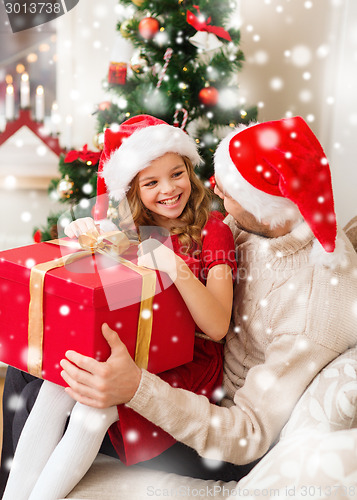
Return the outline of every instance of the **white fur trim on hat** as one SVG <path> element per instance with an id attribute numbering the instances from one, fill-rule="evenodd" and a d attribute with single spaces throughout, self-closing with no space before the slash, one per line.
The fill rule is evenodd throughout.
<path id="1" fill-rule="evenodd" d="M 286 198 L 268 194 L 256 188 L 246 181 L 240 173 L 230 157 L 229 148 L 230 141 L 240 132 L 246 129 L 247 125 L 240 125 L 223 139 L 220 143 L 215 153 L 214 158 L 215 176 L 226 193 L 236 201 L 259 221 L 268 224 L 273 228 L 282 225 L 288 220 L 295 221 L 302 217 L 296 205 L 290 200 Z M 248 125 L 250 127 L 259 123 Z"/>
<path id="2" fill-rule="evenodd" d="M 103 170 L 103 176 L 110 196 L 118 201 L 122 200 L 127 192 L 134 177 L 141 171 L 147 167 L 156 159 L 167 153 L 175 153 L 189 158 L 194 166 L 201 164 L 202 160 L 198 152 L 195 141 L 182 130 L 167 124 L 158 124 L 160 125 L 149 126 L 134 132 L 127 138 L 123 140 L 122 145 L 112 153 L 108 160 L 104 165 Z"/>

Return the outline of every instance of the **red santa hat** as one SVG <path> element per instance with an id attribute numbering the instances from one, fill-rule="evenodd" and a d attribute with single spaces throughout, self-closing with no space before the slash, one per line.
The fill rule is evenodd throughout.
<path id="1" fill-rule="evenodd" d="M 296 220 L 301 214 L 326 252 L 334 252 L 337 230 L 330 171 L 327 159 L 318 140 L 301 116 L 240 127 L 223 139 L 215 153 L 215 175 L 225 192 L 237 201 L 246 210 L 255 216 L 257 220 L 269 223 L 272 228 L 289 220 Z"/>
<path id="2" fill-rule="evenodd" d="M 189 158 L 195 167 L 203 161 L 198 153 L 196 142 L 181 129 L 170 125 L 162 120 L 149 115 L 138 115 L 122 123 L 117 130 L 109 128 L 105 131 L 104 140 L 104 146 L 100 161 L 98 172 L 97 195 L 98 200 L 94 210 L 95 219 L 105 218 L 108 205 L 106 193 L 112 198 L 118 201 L 122 200 L 127 192 L 134 177 L 142 170 L 149 166 L 151 162 L 167 153 L 175 153 Z"/>

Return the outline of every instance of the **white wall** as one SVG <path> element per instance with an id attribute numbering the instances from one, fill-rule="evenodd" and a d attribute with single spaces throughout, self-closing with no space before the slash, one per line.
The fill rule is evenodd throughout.
<path id="1" fill-rule="evenodd" d="M 96 117 L 91 115 L 95 110 L 97 104 L 104 100 L 109 100 L 102 87 L 103 82 L 108 72 L 111 51 L 114 45 L 116 30 L 117 16 L 115 10 L 119 0 L 105 0 L 105 2 L 99 2 L 95 0 L 86 0 L 81 2 L 71 11 L 57 20 L 57 42 L 58 64 L 57 89 L 57 99 L 62 122 L 61 126 L 62 134 L 62 145 L 67 147 L 68 139 L 66 117 L 70 115 L 73 119 L 72 130 L 72 146 L 79 148 L 88 142 L 88 147 L 93 149 L 93 140 L 96 130 Z"/>
<path id="2" fill-rule="evenodd" d="M 343 222 L 347 221 L 353 215 L 357 214 L 357 2 L 353 0 L 347 0 L 344 10 L 339 37 L 340 42 L 337 46 L 337 62 L 335 67 L 330 69 L 335 77 L 335 105 L 332 111 L 329 124 L 330 132 L 330 140 L 329 147 L 335 191 L 336 206 Z"/>
<path id="3" fill-rule="evenodd" d="M 356 195 L 357 181 L 356 155 L 357 101 L 356 85 L 357 75 L 357 2 L 352 0 L 241 0 L 241 17 L 242 49 L 247 59 L 240 77 L 240 92 L 249 104 L 261 103 L 258 120 L 262 121 L 278 119 L 290 114 L 304 116 L 320 140 L 330 161 L 338 220 L 343 226 L 357 211 Z"/>

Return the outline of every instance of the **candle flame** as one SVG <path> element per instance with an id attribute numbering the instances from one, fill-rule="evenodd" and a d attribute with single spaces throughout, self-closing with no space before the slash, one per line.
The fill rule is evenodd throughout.
<path id="1" fill-rule="evenodd" d="M 29 81 L 29 77 L 28 73 L 23 73 L 21 76 L 21 80 L 25 82 L 28 81 Z"/>
<path id="2" fill-rule="evenodd" d="M 36 90 L 36 94 L 39 95 L 43 95 L 44 93 L 44 89 L 42 85 L 39 85 Z"/>
<path id="3" fill-rule="evenodd" d="M 9 95 L 14 94 L 14 88 L 12 84 L 9 84 L 6 89 L 6 93 Z"/>

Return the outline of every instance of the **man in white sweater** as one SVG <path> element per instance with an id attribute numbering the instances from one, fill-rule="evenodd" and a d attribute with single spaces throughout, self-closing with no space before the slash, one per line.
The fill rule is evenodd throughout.
<path id="1" fill-rule="evenodd" d="M 72 352 L 67 353 L 68 359 L 62 361 L 63 377 L 70 387 L 68 391 L 76 399 L 85 404 L 101 407 L 124 403 L 171 434 L 177 440 L 196 450 L 199 455 L 241 465 L 259 459 L 277 440 L 297 401 L 316 374 L 333 359 L 357 342 L 356 304 L 357 294 L 357 255 L 344 233 L 337 230 L 328 162 L 318 141 L 303 119 L 296 117 L 236 129 L 220 143 L 215 156 L 216 193 L 221 197 L 228 214 L 227 221 L 235 237 L 239 269 L 231 325 L 225 343 L 224 394 L 220 406 L 211 404 L 206 397 L 172 387 L 156 376 L 136 366 L 115 332 L 103 325 L 103 332 L 112 349 L 112 355 L 105 364 Z"/>

